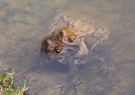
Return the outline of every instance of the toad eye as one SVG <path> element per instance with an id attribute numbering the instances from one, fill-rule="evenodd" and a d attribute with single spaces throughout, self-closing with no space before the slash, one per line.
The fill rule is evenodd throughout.
<path id="1" fill-rule="evenodd" d="M 62 50 L 58 49 L 54 51 L 57 53 L 60 53 L 61 51 Z"/>
<path id="2" fill-rule="evenodd" d="M 69 41 L 72 42 L 76 39 L 74 38 L 70 38 Z"/>
<path id="3" fill-rule="evenodd" d="M 68 36 L 70 37 L 68 38 L 69 42 L 73 42 L 76 38 L 73 34 L 72 36 Z"/>
<path id="4" fill-rule="evenodd" d="M 56 53 L 60 53 L 62 50 L 62 48 L 58 46 L 54 48 L 54 50 Z"/>

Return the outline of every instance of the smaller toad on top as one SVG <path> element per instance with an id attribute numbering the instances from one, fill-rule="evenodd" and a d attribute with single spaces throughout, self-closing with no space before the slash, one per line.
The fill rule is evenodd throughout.
<path id="1" fill-rule="evenodd" d="M 59 14 L 59 15 L 55 17 L 52 24 L 51 24 L 53 28 L 52 29 L 51 33 L 54 33 L 56 35 L 60 42 L 61 42 L 68 45 L 79 45 L 80 49 L 76 55 L 74 56 L 79 57 L 80 57 L 88 54 L 90 50 L 91 52 L 92 50 L 97 44 L 102 43 L 102 41 L 108 39 L 109 33 L 109 31 L 107 27 L 96 28 L 95 23 L 95 22 L 90 19 L 83 18 L 81 19 L 74 19 L 70 16 L 67 16 L 63 14 Z M 98 39 L 95 43 L 91 48 L 92 49 L 88 49 L 86 43 L 84 41 L 86 37 L 92 37 Z M 57 25 L 60 20 L 64 20 L 63 21 L 66 25 L 66 27 L 61 28 L 57 30 L 57 31 L 56 33 L 55 29 Z"/>

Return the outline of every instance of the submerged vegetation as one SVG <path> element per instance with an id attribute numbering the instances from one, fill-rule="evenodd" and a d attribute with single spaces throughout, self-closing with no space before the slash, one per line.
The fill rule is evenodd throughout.
<path id="1" fill-rule="evenodd" d="M 14 82 L 14 77 L 12 76 L 16 73 L 12 70 L 14 69 L 11 69 L 7 71 L 2 73 L 2 75 L 0 72 L 0 95 L 26 95 L 25 92 L 28 88 L 27 86 L 26 88 L 26 81 L 24 80 L 23 86 L 21 89 L 18 85 L 17 88 L 15 87 Z"/>

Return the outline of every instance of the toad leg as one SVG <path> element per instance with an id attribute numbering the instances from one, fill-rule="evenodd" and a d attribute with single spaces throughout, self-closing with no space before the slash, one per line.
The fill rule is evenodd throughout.
<path id="1" fill-rule="evenodd" d="M 107 27 L 102 27 L 98 29 L 96 29 L 98 30 L 94 32 L 92 36 L 95 38 L 98 38 L 100 40 L 97 40 L 95 44 L 94 44 L 90 50 L 91 51 L 92 51 L 94 47 L 98 44 L 103 42 L 103 41 L 108 39 L 109 33 L 109 31 Z"/>
<path id="2" fill-rule="evenodd" d="M 69 87 L 71 86 L 72 80 L 73 80 L 75 75 L 78 70 L 78 68 L 76 64 L 74 64 L 74 59 L 73 58 L 69 58 L 67 59 L 68 61 L 69 73 L 65 80 L 61 83 L 58 85 L 54 86 L 54 88 L 58 88 L 61 87 L 61 95 L 65 95 L 66 92 L 67 94 L 70 89 Z M 69 84 L 70 84 L 71 85 L 69 85 Z"/>

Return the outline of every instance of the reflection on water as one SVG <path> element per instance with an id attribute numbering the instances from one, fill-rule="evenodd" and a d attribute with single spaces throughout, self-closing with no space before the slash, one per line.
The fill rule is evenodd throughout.
<path id="1" fill-rule="evenodd" d="M 72 1 L 68 0 L 0 0 L 0 39 L 0 69 L 7 68 L 14 68 L 16 72 L 16 79 L 15 79 L 18 83 L 22 83 L 22 79 L 26 79 L 28 83 L 29 88 L 30 87 L 28 91 L 30 95 L 59 95 L 59 89 L 52 89 L 52 86 L 56 84 L 58 80 L 59 81 L 64 79 L 68 71 L 67 67 L 59 64 L 54 64 L 50 66 L 45 64 L 50 63 L 54 63 L 49 61 L 48 61 L 46 56 L 42 55 L 40 52 L 40 45 L 42 38 L 48 34 L 50 30 L 50 24 L 53 17 L 62 12 L 67 12 L 75 18 L 81 18 L 85 17 L 93 19 L 96 22 L 97 26 L 108 26 L 111 32 L 108 40 L 100 46 L 97 47 L 101 48 L 113 58 L 114 63 L 116 66 L 116 72 L 111 79 L 107 80 L 108 78 L 98 72 L 100 64 L 86 64 L 86 66 L 81 67 L 74 81 L 74 85 L 81 82 L 83 83 L 77 86 L 76 87 L 77 95 L 134 95 L 135 93 L 135 60 L 135 40 L 134 42 L 135 32 L 134 33 L 135 27 L 134 28 L 135 19 L 135 11 L 134 13 L 135 5 L 135 0 L 118 0 L 120 1 L 114 0 L 76 0 Z M 71 95 L 72 91 L 68 94 Z"/>

